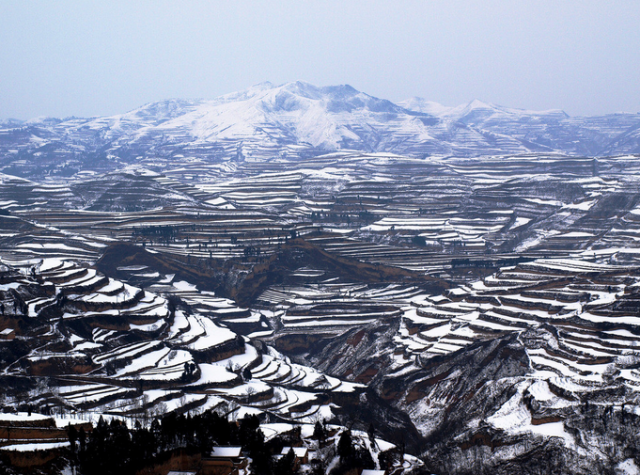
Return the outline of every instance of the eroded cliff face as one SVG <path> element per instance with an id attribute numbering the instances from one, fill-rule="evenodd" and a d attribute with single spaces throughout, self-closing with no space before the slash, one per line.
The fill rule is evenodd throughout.
<path id="1" fill-rule="evenodd" d="M 532 393 L 548 389 L 543 383 L 525 380 L 520 382 L 504 381 L 502 385 L 491 385 L 479 395 L 487 394 L 489 400 L 496 390 L 516 391 L 505 403 L 488 408 L 491 415 L 480 420 L 476 417 L 465 420 L 463 410 L 453 411 L 458 422 L 467 422 L 468 426 L 451 432 L 440 432 L 440 438 L 428 437 L 424 455 L 440 473 L 469 473 L 530 474 L 564 473 L 571 474 L 614 473 L 625 473 L 620 466 L 637 464 L 638 416 L 604 404 L 587 405 L 561 398 L 543 408 L 532 404 Z M 473 398 L 466 406 L 472 412 L 483 403 Z M 616 397 L 611 393 L 609 400 Z"/>
<path id="2" fill-rule="evenodd" d="M 378 425 L 394 427 L 396 441 L 418 447 L 428 467 L 436 473 L 459 474 L 562 474 L 621 473 L 634 468 L 638 453 L 640 418 L 636 413 L 637 395 L 619 376 L 620 367 L 636 366 L 635 359 L 621 358 L 611 365 L 603 380 L 586 385 L 573 382 L 568 378 L 552 377 L 534 369 L 527 351 L 543 349 L 561 352 L 554 328 L 543 326 L 478 342 L 450 355 L 415 360 L 398 370 L 393 360 L 406 358 L 391 351 L 394 333 L 401 325 L 396 321 L 374 323 L 365 329 L 351 332 L 328 343 L 320 353 L 309 358 L 310 362 L 332 374 L 343 374 L 355 380 L 368 378 L 372 402 L 377 397 L 382 406 L 388 405 L 391 410 L 376 412 Z M 393 412 L 409 416 L 392 420 Z"/>

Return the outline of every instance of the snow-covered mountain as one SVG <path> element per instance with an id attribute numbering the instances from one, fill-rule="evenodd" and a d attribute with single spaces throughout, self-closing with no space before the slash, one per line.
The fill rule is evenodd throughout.
<path id="1" fill-rule="evenodd" d="M 205 161 L 234 160 L 266 161 L 278 158 L 302 158 L 339 150 L 357 150 L 369 152 L 389 152 L 421 158 L 431 155 L 472 157 L 472 156 L 546 152 L 593 156 L 640 152 L 639 140 L 640 114 L 616 114 L 599 117 L 573 118 L 560 110 L 534 111 L 507 108 L 476 101 L 455 107 L 448 107 L 415 97 L 398 104 L 371 96 L 348 85 L 321 87 L 302 82 L 289 83 L 277 86 L 267 82 L 210 100 L 171 100 L 148 104 L 125 114 L 87 119 L 75 118 L 62 119 L 40 118 L 24 122 L 10 120 L 0 123 L 0 166 L 11 171 L 57 173 L 64 166 L 80 169 L 111 169 L 114 163 L 129 163 L 142 159 L 165 160 L 201 159 Z"/>
<path id="2" fill-rule="evenodd" d="M 400 103 L 403 107 L 413 111 L 432 114 L 443 122 L 451 124 L 463 124 L 479 132 L 483 131 L 508 137 L 516 140 L 531 151 L 554 151 L 570 155 L 602 156 L 629 153 L 638 153 L 640 149 L 637 140 L 628 139 L 640 126 L 640 114 L 620 113 L 591 117 L 571 117 L 562 110 L 554 109 L 543 111 L 535 111 L 509 108 L 474 100 L 468 103 L 454 107 L 446 107 L 438 103 L 415 97 Z M 480 148 L 474 143 L 476 151 L 470 151 L 469 156 L 476 155 Z"/>

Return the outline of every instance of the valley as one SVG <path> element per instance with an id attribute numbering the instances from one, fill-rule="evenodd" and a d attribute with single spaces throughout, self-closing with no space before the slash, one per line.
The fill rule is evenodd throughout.
<path id="1" fill-rule="evenodd" d="M 143 162 L 66 177 L 0 175 L 0 220 L 1 374 L 4 410 L 48 414 L 60 421 L 95 422 L 101 417 L 126 421 L 131 426 L 167 414 L 203 414 L 211 409 L 235 421 L 254 414 L 265 424 L 311 427 L 320 421 L 365 432 L 372 424 L 379 437 L 415 456 L 404 469 L 434 473 L 621 473 L 622 467 L 640 466 L 636 435 L 640 415 L 638 334 L 640 204 L 638 155 L 589 158 L 543 153 L 474 158 L 435 157 L 419 159 L 392 154 L 343 151 L 308 158 L 211 162 L 173 158 L 161 173 Z M 4 440 L 0 452 L 21 442 Z"/>

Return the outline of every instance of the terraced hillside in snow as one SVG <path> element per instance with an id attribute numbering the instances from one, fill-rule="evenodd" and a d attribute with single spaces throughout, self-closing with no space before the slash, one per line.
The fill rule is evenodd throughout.
<path id="1" fill-rule="evenodd" d="M 5 376 L 33 376 L 33 383 L 42 376 L 49 382 L 45 392 L 32 391 L 21 403 L 37 406 L 46 412 L 60 409 L 136 417 L 158 414 L 178 408 L 200 409 L 223 406 L 226 412 L 250 413 L 265 412 L 294 421 L 308 422 L 319 414 L 328 419 L 332 415 L 327 394 L 359 391 L 358 386 L 322 374 L 310 368 L 294 364 L 272 348 L 254 343 L 230 330 L 222 322 L 216 311 L 240 310 L 224 299 L 203 299 L 202 306 L 198 306 L 200 298 L 194 287 L 183 281 L 168 283 L 163 289 L 164 297 L 105 276 L 94 270 L 66 260 L 45 259 L 34 267 L 28 262 L 17 262 L 3 268 L 3 283 L 4 321 L 12 323 L 16 338 L 4 345 L 3 372 Z"/>
<path id="2" fill-rule="evenodd" d="M 640 464 L 636 425 L 640 423 L 639 372 L 640 232 L 639 169 L 637 157 L 575 158 L 552 154 L 418 160 L 390 154 L 341 152 L 307 159 L 211 164 L 194 161 L 158 173 L 138 165 L 107 173 L 38 181 L 2 174 L 0 186 L 0 272 L 2 380 L 9 386 L 2 405 L 89 419 L 104 415 L 134 420 L 169 412 L 216 410 L 235 417 L 258 413 L 263 420 L 305 424 L 325 419 L 364 430 L 373 421 L 382 436 L 413 451 L 435 473 L 613 473 Z"/>

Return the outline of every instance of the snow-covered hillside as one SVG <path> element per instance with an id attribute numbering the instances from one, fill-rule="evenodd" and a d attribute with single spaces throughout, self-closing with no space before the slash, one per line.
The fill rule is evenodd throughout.
<path id="1" fill-rule="evenodd" d="M 561 110 L 529 111 L 487 104 L 477 100 L 455 107 L 448 107 L 419 98 L 413 98 L 398 104 L 371 96 L 348 85 L 321 87 L 302 82 L 289 83 L 277 86 L 267 82 L 210 100 L 171 100 L 148 104 L 129 112 L 111 117 L 54 119 L 40 118 L 24 122 L 8 121 L 0 123 L 0 165 L 5 172 L 27 176 L 46 174 L 70 175 L 79 170 L 104 170 L 116 168 L 120 165 L 147 160 L 160 167 L 163 163 L 187 163 L 195 159 L 210 162 L 225 160 L 267 161 L 284 157 L 298 159 L 338 150 L 396 153 L 421 158 L 432 155 L 461 157 L 539 152 L 558 152 L 571 155 L 599 156 L 604 154 L 635 153 L 640 151 L 637 133 L 640 123 L 640 114 L 613 114 L 600 117 L 572 118 Z"/>

